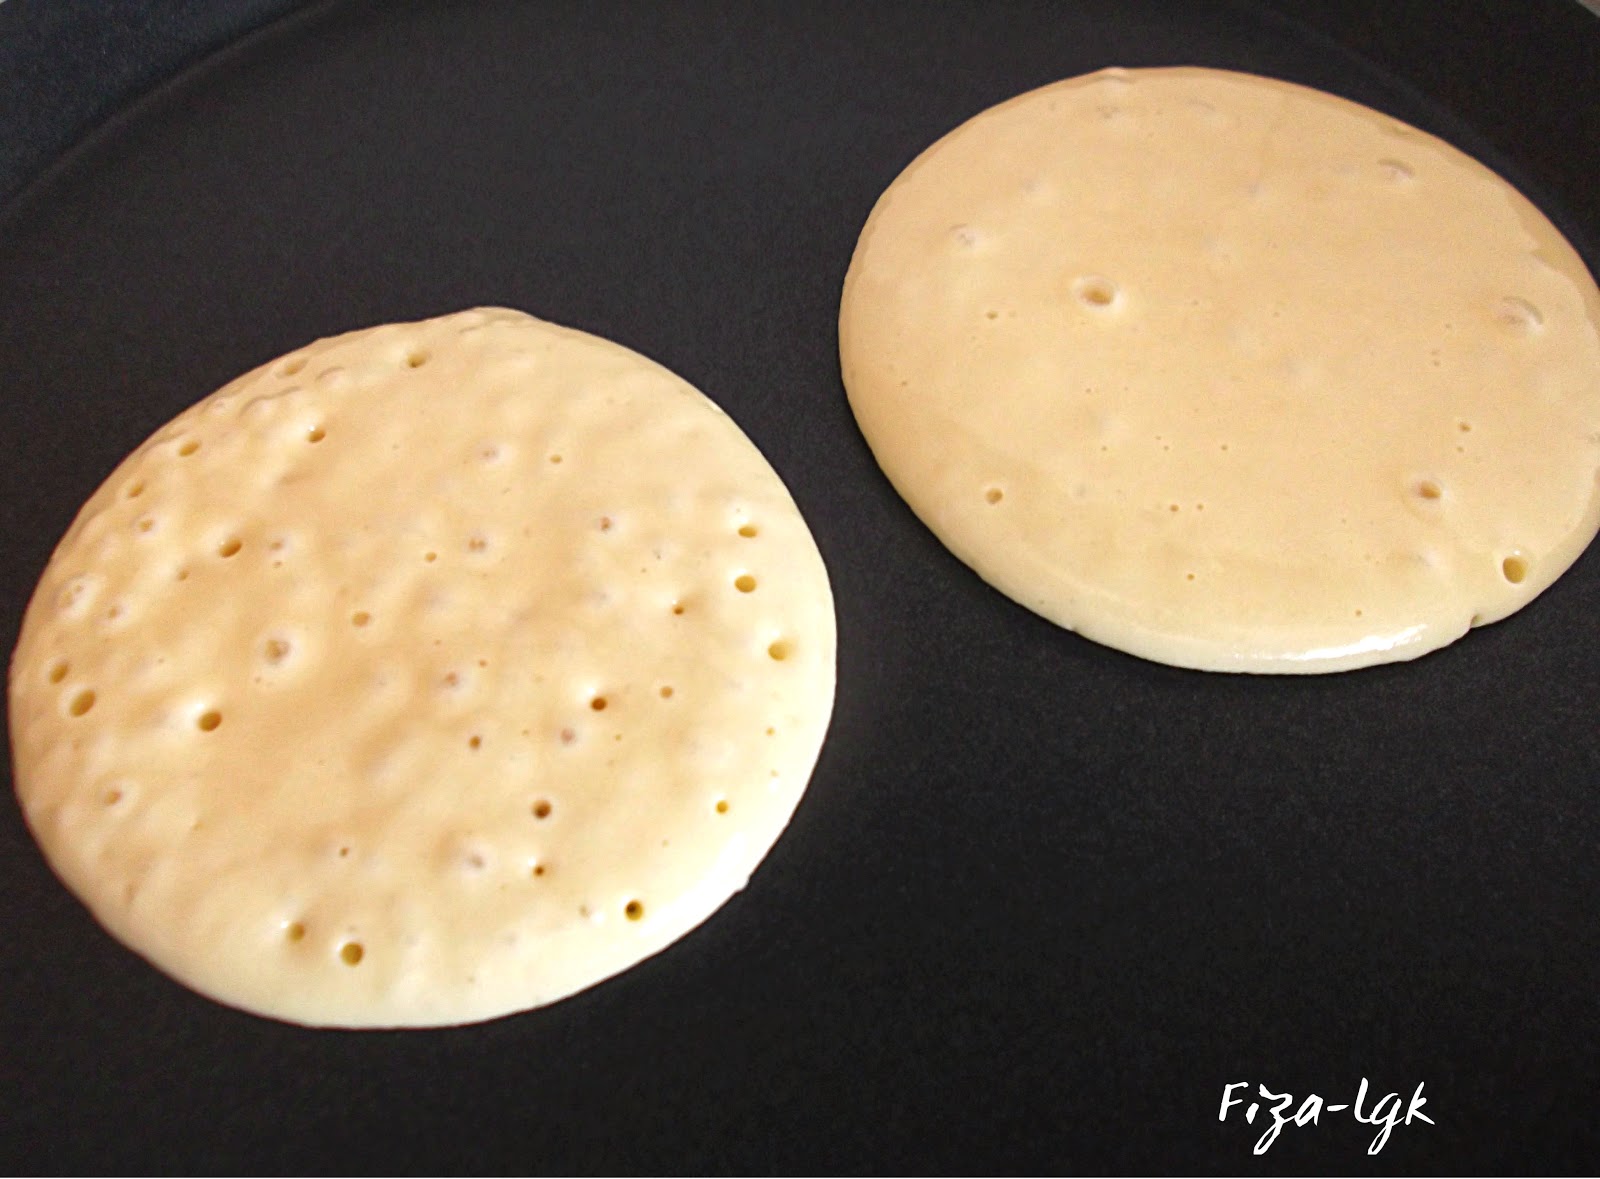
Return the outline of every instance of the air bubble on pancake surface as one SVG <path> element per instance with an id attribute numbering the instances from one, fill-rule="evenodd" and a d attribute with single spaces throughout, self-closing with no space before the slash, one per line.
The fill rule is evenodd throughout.
<path id="1" fill-rule="evenodd" d="M 200 441 L 191 438 L 182 442 L 178 447 L 176 453 L 182 457 L 187 457 L 192 455 L 198 451 L 201 447 Z"/>
<path id="2" fill-rule="evenodd" d="M 278 368 L 278 375 L 282 377 L 292 377 L 303 371 L 308 362 L 308 358 L 302 355 L 288 357 Z"/>
<path id="3" fill-rule="evenodd" d="M 1530 566 L 1528 560 L 1519 554 L 1512 554 L 1502 559 L 1501 570 L 1504 580 L 1511 584 L 1519 584 L 1524 581 L 1529 571 Z"/>
<path id="4" fill-rule="evenodd" d="M 84 716 L 94 707 L 97 698 L 94 689 L 82 689 L 72 696 L 68 706 L 68 713 L 75 718 Z"/>
<path id="5" fill-rule="evenodd" d="M 223 719 L 221 712 L 215 709 L 211 709 L 204 712 L 197 718 L 196 723 L 197 728 L 204 732 L 211 732 L 220 727 Z"/>
<path id="6" fill-rule="evenodd" d="M 788 639 L 778 639 L 769 644 L 767 651 L 769 658 L 778 662 L 786 661 L 793 654 L 794 646 Z"/>
<path id="7" fill-rule="evenodd" d="M 984 492 L 984 499 L 988 504 L 993 505 L 998 504 L 1004 499 L 1004 491 L 998 487 L 991 486 Z"/>
<path id="8" fill-rule="evenodd" d="M 406 366 L 412 369 L 416 369 L 426 365 L 431 358 L 431 354 L 426 348 L 414 348 L 406 355 Z"/>
<path id="9" fill-rule="evenodd" d="M 1428 477 L 1417 481 L 1413 486 L 1413 492 L 1417 498 L 1428 501 L 1439 501 L 1442 497 L 1444 491 L 1438 482 Z"/>
<path id="10" fill-rule="evenodd" d="M 1516 296 L 1507 296 L 1500 301 L 1495 310 L 1494 315 L 1496 322 L 1509 329 L 1524 334 L 1534 334 L 1543 327 L 1544 322 L 1542 314 L 1536 306 L 1527 300 Z"/>
<path id="11" fill-rule="evenodd" d="M 299 386 L 291 386 L 283 389 L 254 396 L 241 406 L 238 415 L 241 420 L 252 424 L 276 415 L 284 408 L 283 399 L 302 392 Z"/>
<path id="12" fill-rule="evenodd" d="M 58 611 L 69 616 L 80 616 L 92 606 L 100 588 L 99 580 L 87 575 L 71 578 L 57 594 L 56 603 Z"/>
<path id="13" fill-rule="evenodd" d="M 755 538 L 758 534 L 758 527 L 753 523 L 747 522 L 739 527 L 738 532 L 739 536 L 745 538 Z"/>
<path id="14" fill-rule="evenodd" d="M 332 366 L 318 372 L 314 379 L 315 383 L 328 389 L 335 391 L 343 390 L 351 384 L 352 378 L 346 369 L 340 366 Z"/>
<path id="15" fill-rule="evenodd" d="M 631 899 L 624 907 L 624 913 L 628 920 L 633 921 L 638 921 L 643 918 L 645 912 L 643 903 L 637 899 Z"/>
<path id="16" fill-rule="evenodd" d="M 1076 279 L 1072 286 L 1072 294 L 1085 306 L 1096 310 L 1109 308 L 1118 300 L 1119 291 L 1116 284 L 1103 276 L 1087 275 Z"/>
<path id="17" fill-rule="evenodd" d="M 745 573 L 736 577 L 733 584 L 739 592 L 748 594 L 753 592 L 757 587 L 757 581 L 755 577 L 749 573 Z"/>
<path id="18" fill-rule="evenodd" d="M 365 956 L 364 946 L 359 942 L 351 941 L 343 944 L 340 949 L 339 956 L 345 964 L 353 967 L 359 964 Z"/>

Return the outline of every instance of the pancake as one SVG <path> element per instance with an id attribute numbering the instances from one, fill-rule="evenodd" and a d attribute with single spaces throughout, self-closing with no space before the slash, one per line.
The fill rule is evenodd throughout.
<path id="1" fill-rule="evenodd" d="M 845 281 L 839 321 L 841 366 L 851 408 L 884 473 L 920 519 L 987 582 L 1042 616 L 1100 643 L 1178 667 L 1241 672 L 1326 672 L 1415 657 L 1522 608 L 1572 564 L 1600 527 L 1600 294 L 1580 258 L 1545 216 L 1503 179 L 1450 145 L 1375 110 L 1285 81 L 1208 69 L 1106 70 L 1032 91 L 976 116 L 928 148 L 883 192 L 861 235 Z"/>
<path id="2" fill-rule="evenodd" d="M 370 1027 L 460 1024 L 546 1004 L 600 981 L 681 938 L 743 887 L 800 802 L 825 733 L 834 691 L 835 625 L 827 574 L 807 527 L 779 478 L 729 416 L 678 377 L 621 346 L 509 310 L 486 309 L 328 338 L 248 373 L 181 414 L 125 460 L 83 508 L 42 574 L 10 668 L 10 716 L 18 796 L 28 823 L 54 870 L 113 935 L 181 982 L 223 1003 L 298 1024 Z"/>

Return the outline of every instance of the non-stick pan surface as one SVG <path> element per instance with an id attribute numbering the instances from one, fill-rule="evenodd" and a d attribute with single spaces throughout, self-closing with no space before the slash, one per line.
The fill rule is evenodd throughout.
<path id="1" fill-rule="evenodd" d="M 32 584 L 79 505 L 122 456 L 173 414 L 242 370 L 322 334 L 487 303 L 506 304 L 614 338 L 674 368 L 728 410 L 772 460 L 809 520 L 834 579 L 840 630 L 839 691 L 831 733 L 802 809 L 749 888 L 688 939 L 624 975 L 556 1006 L 480 1026 L 426 1033 L 312 1033 L 198 999 L 113 942 L 50 874 L 9 795 L 0 799 L 0 1167 L 25 1170 L 778 1171 L 846 1170 L 1562 1170 L 1596 1163 L 1600 956 L 1600 556 L 1592 553 L 1524 612 L 1413 663 L 1313 679 L 1202 675 L 1139 662 L 1059 630 L 989 589 L 938 544 L 894 494 L 855 429 L 839 380 L 835 328 L 840 281 L 872 201 L 919 149 L 978 110 L 1034 86 L 1106 65 L 1203 64 L 1274 74 L 1371 104 L 1448 138 L 1517 182 L 1600 264 L 1600 22 L 1572 1 L 1280 7 L 1153 0 L 972 3 L 341 3 L 303 10 L 186 70 L 40 172 L 16 151 L 0 221 L 0 635 L 12 645 Z M 1262 1159 L 1250 1153 L 1268 1115 L 1217 1117 L 1226 1084 L 1351 1104 L 1364 1077 L 1367 1103 L 1424 1085 L 1425 1111 L 1368 1156 L 1376 1130 L 1342 1110 L 1285 1130 Z M 0 4 L 12 68 L 130 67 L 68 20 L 40 35 L 42 0 Z M 171 36 L 119 42 L 161 71 L 184 59 L 183 20 Z M 11 132 L 45 144 L 71 126 L 18 110 Z"/>

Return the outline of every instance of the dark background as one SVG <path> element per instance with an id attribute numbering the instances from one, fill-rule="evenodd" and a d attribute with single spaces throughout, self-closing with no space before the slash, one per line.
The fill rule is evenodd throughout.
<path id="1" fill-rule="evenodd" d="M 49 873 L 7 792 L 0 803 L 0 1162 L 4 1170 L 797 1171 L 977 1170 L 1538 1172 L 1592 1169 L 1600 1152 L 1596 1120 L 1600 859 L 1600 560 L 1592 553 L 1526 611 L 1415 663 L 1310 679 L 1209 676 L 1143 663 L 1061 632 L 985 587 L 924 531 L 880 476 L 850 417 L 838 376 L 833 319 L 853 240 L 877 195 L 920 148 L 979 109 L 1036 85 L 1107 65 L 1202 64 L 1271 73 L 1365 101 L 1454 141 L 1524 187 L 1596 267 L 1600 228 L 1600 21 L 1571 0 L 1287 4 L 1096 0 L 940 4 L 466 3 L 316 5 L 213 57 L 211 52 L 294 7 L 285 0 L 7 0 L 0 15 L 0 635 L 8 646 L 53 543 L 100 479 L 156 426 L 236 373 L 312 338 L 368 324 L 500 302 L 618 339 L 675 369 L 726 407 L 769 456 L 808 517 L 835 581 L 841 673 L 833 727 L 805 803 L 750 887 L 690 938 L 621 977 L 554 1007 L 476 1027 L 421 1033 L 317 1033 L 249 1017 L 192 996 L 110 940 Z M 1250 1156 L 1258 1125 L 1216 1121 L 1223 1084 L 1241 1080 L 1347 1102 L 1364 1076 L 1379 1094 L 1425 1084 L 1433 1125 L 1400 1126 L 1376 1160 L 1347 1112 L 1283 1134 L 1264 1160 Z"/>

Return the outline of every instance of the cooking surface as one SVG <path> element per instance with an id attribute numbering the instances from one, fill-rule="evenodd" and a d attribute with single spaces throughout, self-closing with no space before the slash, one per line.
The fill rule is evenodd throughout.
<path id="1" fill-rule="evenodd" d="M 619 978 L 545 1011 L 440 1033 L 315 1033 L 242 1015 L 189 994 L 112 941 L 49 873 L 8 793 L 0 809 L 2 1159 L 17 1169 L 709 1170 L 1361 1168 L 1375 1131 L 1341 1112 L 1284 1131 L 1261 1163 L 1249 1153 L 1264 1124 L 1217 1118 L 1224 1085 L 1238 1080 L 1336 1104 L 1424 1086 L 1433 1125 L 1398 1126 L 1374 1163 L 1383 1170 L 1538 1169 L 1591 1161 L 1600 1143 L 1592 1115 L 1600 953 L 1600 745 L 1595 728 L 1600 566 L 1592 552 L 1525 611 L 1416 662 L 1315 679 L 1216 677 L 1138 662 L 1061 631 L 987 588 L 922 528 L 881 476 L 853 424 L 839 380 L 834 319 L 850 249 L 875 198 L 917 151 L 973 113 L 1033 86 L 1107 65 L 1201 64 L 1273 74 L 1374 105 L 1455 142 L 1516 182 L 1599 265 L 1600 22 L 1568 0 L 1462 6 L 1454 20 L 1346 2 L 1290 18 L 1264 5 L 1085 0 L 1053 5 L 779 5 L 343 4 L 304 12 L 212 59 L 117 118 L 40 178 L 34 174 L 98 107 L 80 96 L 53 123 L 29 103 L 0 173 L 0 194 L 34 181 L 0 213 L 0 335 L 5 644 L 53 545 L 91 490 L 149 432 L 238 372 L 322 334 L 486 303 L 507 304 L 615 339 L 673 368 L 732 413 L 787 481 L 829 565 L 839 614 L 839 690 L 832 728 L 806 800 L 751 886 L 696 933 Z M 0 7 L 0 74 L 89 78 L 109 104 L 274 6 L 92 38 L 67 14 L 46 28 L 23 0 Z"/>

